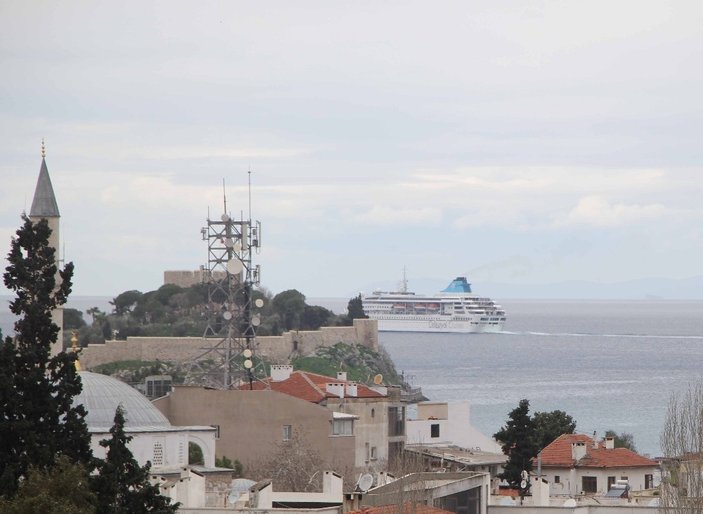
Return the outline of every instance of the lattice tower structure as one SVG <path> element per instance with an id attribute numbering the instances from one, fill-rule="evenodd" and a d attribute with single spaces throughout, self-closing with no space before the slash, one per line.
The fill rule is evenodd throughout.
<path id="1" fill-rule="evenodd" d="M 190 362 L 186 382 L 221 389 L 229 389 L 254 380 L 264 374 L 263 365 L 256 355 L 256 328 L 261 323 L 258 309 L 264 305 L 260 299 L 255 302 L 252 297 L 253 288 L 260 284 L 260 266 L 252 263 L 252 256 L 260 250 L 261 223 L 246 219 L 235 220 L 225 212 L 218 221 L 208 218 L 207 225 L 201 231 L 203 239 L 207 241 L 208 249 L 207 265 L 205 269 L 208 286 L 208 302 L 204 313 L 207 323 L 203 338 L 204 344 L 202 353 Z"/>

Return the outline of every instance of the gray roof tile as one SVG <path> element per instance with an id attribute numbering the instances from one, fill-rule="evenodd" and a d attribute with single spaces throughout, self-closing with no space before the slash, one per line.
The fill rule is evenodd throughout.
<path id="1" fill-rule="evenodd" d="M 30 212 L 30 217 L 60 217 L 58 206 L 44 157 L 42 159 L 41 167 Z"/>

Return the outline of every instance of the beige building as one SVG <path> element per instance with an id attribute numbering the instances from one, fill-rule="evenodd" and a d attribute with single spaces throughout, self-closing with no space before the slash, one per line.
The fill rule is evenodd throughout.
<path id="1" fill-rule="evenodd" d="M 280 444 L 293 438 L 296 432 L 301 434 L 311 449 L 319 454 L 322 459 L 321 468 L 345 472 L 353 467 L 354 461 L 355 438 L 353 432 L 335 433 L 334 429 L 339 420 L 332 411 L 322 406 L 272 390 L 217 390 L 194 386 L 174 386 L 169 395 L 155 400 L 154 405 L 174 424 L 193 424 L 210 425 L 217 428 L 216 455 L 239 460 L 247 469 L 255 468 L 273 456 Z M 352 425 L 354 418 L 344 418 Z"/>
<path id="2" fill-rule="evenodd" d="M 385 470 L 403 451 L 405 439 L 405 406 L 400 401 L 400 389 L 395 387 L 370 387 L 347 380 L 343 372 L 336 378 L 306 372 L 294 371 L 290 365 L 273 365 L 272 376 L 263 381 L 253 383 L 254 390 L 249 390 L 249 385 L 240 390 L 215 390 L 192 386 L 174 386 L 170 394 L 154 401 L 154 405 L 174 424 L 200 424 L 216 426 L 219 431 L 216 454 L 238 460 L 247 467 L 255 467 L 268 458 L 277 450 L 277 445 L 291 438 L 296 431 L 307 439 L 307 444 L 322 457 L 321 469 L 335 470 L 349 478 L 356 477 L 361 473 L 373 473 Z"/>
<path id="3" fill-rule="evenodd" d="M 372 473 L 385 470 L 395 465 L 394 459 L 400 456 L 404 448 L 406 436 L 405 423 L 405 404 L 400 401 L 400 387 L 375 386 L 371 387 L 348 380 L 345 372 L 339 372 L 335 378 L 304 371 L 294 371 L 291 365 L 274 365 L 271 370 L 271 376 L 265 380 L 254 384 L 256 388 L 263 389 L 268 388 L 324 407 L 338 415 L 346 414 L 354 417 L 353 426 L 346 421 L 337 420 L 333 428 L 334 432 L 352 431 L 355 436 L 354 467 L 355 473 Z"/>

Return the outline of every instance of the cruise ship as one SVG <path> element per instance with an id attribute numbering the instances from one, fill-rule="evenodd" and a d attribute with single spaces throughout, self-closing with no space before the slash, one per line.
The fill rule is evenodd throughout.
<path id="1" fill-rule="evenodd" d="M 378 331 L 459 333 L 498 332 L 502 330 L 506 319 L 505 311 L 490 298 L 479 296 L 471 292 L 471 285 L 465 277 L 457 277 L 444 290 L 434 295 L 422 295 L 407 291 L 407 281 L 404 277 L 399 291 L 395 292 L 375 291 L 371 294 L 362 297 L 363 310 L 370 319 L 378 320 Z"/>

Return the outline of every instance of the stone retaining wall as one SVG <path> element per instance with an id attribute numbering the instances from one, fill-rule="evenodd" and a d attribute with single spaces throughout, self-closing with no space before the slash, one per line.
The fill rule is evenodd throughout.
<path id="1" fill-rule="evenodd" d="M 324 327 L 316 331 L 295 331 L 287 332 L 280 336 L 267 336 L 257 337 L 257 354 L 274 364 L 287 363 L 292 356 L 310 356 L 320 347 L 329 347 L 341 342 L 366 346 L 374 350 L 378 350 L 378 342 L 377 321 L 366 319 L 355 319 L 352 327 Z M 154 361 L 156 360 L 186 362 L 202 354 L 206 345 L 202 337 L 128 337 L 127 340 L 116 340 L 108 341 L 104 344 L 92 344 L 82 350 L 80 356 L 81 365 L 85 369 L 90 369 L 98 365 L 116 361 L 133 360 Z"/>

